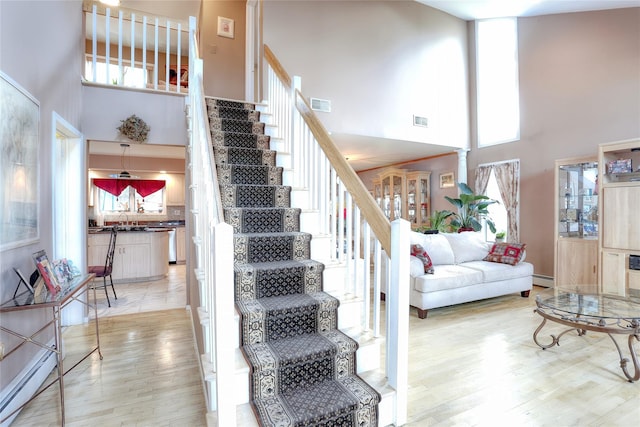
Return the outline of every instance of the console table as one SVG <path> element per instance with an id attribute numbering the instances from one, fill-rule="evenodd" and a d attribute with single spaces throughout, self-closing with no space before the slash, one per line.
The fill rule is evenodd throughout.
<path id="1" fill-rule="evenodd" d="M 640 377 L 640 364 L 634 346 L 634 341 L 640 341 L 640 302 L 639 298 L 598 293 L 596 289 L 591 287 L 581 287 L 574 289 L 565 289 L 556 287 L 537 295 L 536 300 L 537 307 L 534 311 L 544 318 L 533 334 L 533 341 L 544 350 L 558 344 L 560 339 L 565 333 L 576 330 L 580 337 L 588 331 L 606 333 L 614 343 L 620 357 L 620 366 L 625 376 L 629 382 L 637 381 Z M 538 335 L 544 326 L 547 320 L 571 327 L 557 336 L 551 335 L 552 341 L 548 344 L 543 344 L 538 339 Z M 629 359 L 623 356 L 622 350 L 613 335 L 627 335 L 629 351 L 634 372 L 630 373 L 628 367 Z"/>
<path id="2" fill-rule="evenodd" d="M 89 286 L 95 275 L 91 274 L 78 277 L 68 283 L 54 296 L 44 292 L 36 298 L 30 291 L 23 292 L 12 299 L 0 305 L 0 313 L 16 311 L 43 309 L 51 309 L 52 316 L 50 320 L 30 336 L 26 336 L 14 330 L 0 326 L 0 330 L 19 338 L 23 341 L 4 356 L 7 357 L 23 345 L 27 343 L 31 343 L 57 355 L 57 377 L 43 387 L 26 402 L 6 416 L 0 422 L 4 422 L 42 393 L 55 383 L 59 382 L 62 424 L 65 425 L 64 380 L 64 375 L 70 371 L 96 351 L 97 351 L 101 360 L 103 358 L 100 349 L 97 303 L 95 288 Z M 63 309 L 73 301 L 77 301 L 88 307 L 93 307 L 95 313 L 96 345 L 90 350 L 77 362 L 65 371 L 62 351 L 63 347 L 61 316 Z M 55 339 L 52 346 L 37 340 L 37 336 L 50 327 L 52 325 Z M 90 288 L 93 288 L 93 304 L 88 303 L 88 294 L 85 302 L 80 298 L 83 294 L 87 294 Z"/>

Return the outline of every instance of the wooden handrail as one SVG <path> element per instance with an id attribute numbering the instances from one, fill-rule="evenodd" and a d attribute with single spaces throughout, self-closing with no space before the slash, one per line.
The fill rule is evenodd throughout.
<path id="1" fill-rule="evenodd" d="M 330 162 L 339 177 L 351 195 L 385 251 L 391 255 L 391 224 L 355 172 L 338 149 L 324 126 L 312 110 L 308 102 L 300 92 L 296 89 L 296 107 Z"/>
<path id="2" fill-rule="evenodd" d="M 282 65 L 268 46 L 264 43 L 264 57 L 274 71 L 279 80 L 288 88 L 291 89 L 292 85 L 292 79 L 287 73 Z"/>

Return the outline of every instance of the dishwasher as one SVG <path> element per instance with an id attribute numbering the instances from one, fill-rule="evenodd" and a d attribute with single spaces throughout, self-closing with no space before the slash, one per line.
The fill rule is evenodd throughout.
<path id="1" fill-rule="evenodd" d="M 177 255 L 176 234 L 176 230 L 175 228 L 171 228 L 168 232 L 169 243 L 168 246 L 168 260 L 170 264 L 175 264 L 177 260 Z"/>

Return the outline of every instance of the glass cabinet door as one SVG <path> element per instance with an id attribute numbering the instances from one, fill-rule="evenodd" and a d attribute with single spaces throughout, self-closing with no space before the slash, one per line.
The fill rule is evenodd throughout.
<path id="1" fill-rule="evenodd" d="M 429 226 L 430 206 L 430 176 L 431 172 L 417 171 L 407 173 L 407 220 L 411 222 L 412 228 L 425 227 Z"/>
<path id="2" fill-rule="evenodd" d="M 557 203 L 558 209 L 557 228 L 559 237 L 597 238 L 598 234 L 598 173 L 597 162 L 588 162 L 561 164 L 557 165 Z"/>
<path id="3" fill-rule="evenodd" d="M 386 217 L 391 221 L 396 219 L 405 217 L 406 215 L 405 199 L 406 171 L 398 169 L 389 169 L 381 174 L 380 177 L 382 192 L 382 198 L 381 207 Z"/>

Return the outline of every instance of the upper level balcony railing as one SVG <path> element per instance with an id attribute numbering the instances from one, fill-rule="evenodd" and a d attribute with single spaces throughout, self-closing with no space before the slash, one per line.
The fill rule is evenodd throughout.
<path id="1" fill-rule="evenodd" d="M 86 30 L 85 43 L 85 63 L 84 76 L 85 80 L 92 83 L 142 89 L 147 89 L 186 94 L 188 85 L 189 38 L 187 22 L 122 8 L 110 8 L 96 2 L 87 1 L 83 3 Z"/>

